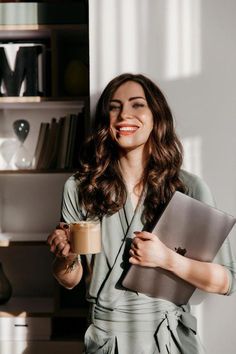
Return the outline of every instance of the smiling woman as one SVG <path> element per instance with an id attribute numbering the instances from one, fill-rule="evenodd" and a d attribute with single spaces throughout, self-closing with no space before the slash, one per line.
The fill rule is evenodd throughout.
<path id="1" fill-rule="evenodd" d="M 85 154 L 81 158 L 81 165 L 77 177 L 80 181 L 79 200 L 87 211 L 90 217 L 110 215 L 119 210 L 125 202 L 128 193 L 132 193 L 133 205 L 136 206 L 143 190 L 144 185 L 148 185 L 152 193 L 148 193 L 144 199 L 145 209 L 143 215 L 146 222 L 151 222 L 155 212 L 155 208 L 168 201 L 176 189 L 184 191 L 184 182 L 178 177 L 178 172 L 182 163 L 182 147 L 175 133 L 171 111 L 161 90 L 149 79 L 143 75 L 123 74 L 113 79 L 104 90 L 98 102 L 95 116 L 94 133 L 84 150 Z"/>
<path id="2" fill-rule="evenodd" d="M 56 256 L 53 267 L 54 276 L 64 287 L 73 288 L 80 280 L 85 269 L 89 270 L 87 298 L 91 305 L 90 325 L 85 335 L 85 354 L 110 354 L 158 354 L 203 354 L 204 349 L 196 332 L 196 321 L 191 314 L 189 305 L 177 305 L 171 302 L 137 293 L 123 287 L 122 282 L 130 263 L 145 267 L 160 267 L 202 290 L 222 294 L 231 294 L 236 288 L 234 275 L 236 271 L 235 264 L 228 241 L 223 244 L 217 258 L 219 264 L 194 261 L 169 248 L 155 235 L 145 231 L 161 212 L 176 191 L 185 193 L 208 204 L 213 204 L 213 199 L 208 187 L 200 178 L 181 169 L 182 159 L 182 147 L 175 133 L 171 111 L 160 89 L 150 80 L 142 75 L 124 74 L 115 78 L 107 85 L 98 101 L 93 134 L 83 148 L 78 172 L 65 183 L 62 208 L 62 221 L 68 223 L 73 223 L 82 220 L 100 220 L 102 233 L 102 250 L 100 254 L 85 256 L 86 261 L 73 254 L 70 247 L 70 234 L 64 223 L 60 224 L 47 238 L 51 250 Z"/>
<path id="3" fill-rule="evenodd" d="M 118 88 L 114 94 L 110 102 L 110 129 L 112 137 L 117 143 L 120 149 L 137 149 L 137 147 L 144 149 L 153 128 L 153 115 L 147 103 L 144 91 L 141 85 L 132 81 L 127 81 Z"/>

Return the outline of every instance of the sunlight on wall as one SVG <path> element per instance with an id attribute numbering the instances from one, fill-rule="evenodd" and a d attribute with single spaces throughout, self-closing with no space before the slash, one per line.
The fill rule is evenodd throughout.
<path id="1" fill-rule="evenodd" d="M 90 85 L 90 90 L 91 96 L 96 95 L 97 91 L 101 91 L 105 85 L 111 78 L 119 73 L 126 71 L 138 71 L 138 46 L 137 31 L 138 27 L 137 14 L 137 0 L 131 0 L 127 1 L 122 0 L 118 1 L 104 0 L 99 1 L 95 0 L 91 0 L 91 8 L 89 21 L 95 25 L 90 26 Z"/>
<path id="2" fill-rule="evenodd" d="M 94 25 L 89 27 L 90 49 L 90 78 L 91 112 L 93 112 L 94 105 L 102 89 L 115 76 L 124 72 L 142 72 L 156 81 L 162 80 L 167 81 L 198 75 L 201 71 L 201 0 L 121 0 L 90 0 L 89 22 Z"/>
<path id="3" fill-rule="evenodd" d="M 200 0 L 166 0 L 166 20 L 165 24 L 166 48 L 165 59 L 166 57 L 165 75 L 166 79 L 176 79 L 180 77 L 186 77 L 196 75 L 201 72 L 201 5 Z"/>
<path id="4" fill-rule="evenodd" d="M 184 155 L 183 168 L 187 171 L 195 174 L 201 177 L 202 175 L 202 138 L 199 136 L 194 136 L 190 137 L 186 137 L 181 139 L 184 151 Z M 196 316 L 198 325 L 198 333 L 201 339 L 204 339 L 203 327 L 204 321 L 204 317 L 203 304 L 192 305 L 192 313 Z M 195 295 L 197 299 L 201 299 L 201 293 L 196 289 Z"/>
<path id="5" fill-rule="evenodd" d="M 181 140 L 184 150 L 184 154 L 183 169 L 184 169 L 201 177 L 202 175 L 202 158 L 201 154 L 202 148 L 202 138 L 199 136 L 195 136 L 191 137 L 188 137 Z"/>

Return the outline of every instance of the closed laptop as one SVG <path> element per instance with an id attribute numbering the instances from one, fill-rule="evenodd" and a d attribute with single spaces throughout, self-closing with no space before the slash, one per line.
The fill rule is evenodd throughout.
<path id="1" fill-rule="evenodd" d="M 218 251 L 231 230 L 236 221 L 236 218 L 230 215 L 179 192 L 175 192 L 173 196 L 156 224 L 151 232 L 158 236 L 161 241 L 168 247 L 186 257 L 196 260 L 208 262 L 212 262 Z M 172 302 L 178 305 L 186 304 L 189 300 L 195 289 L 195 287 L 170 272 L 158 267 L 145 267 L 134 265 L 131 266 L 123 280 L 122 285 L 131 290 L 143 293 L 149 296 L 161 298 Z"/>

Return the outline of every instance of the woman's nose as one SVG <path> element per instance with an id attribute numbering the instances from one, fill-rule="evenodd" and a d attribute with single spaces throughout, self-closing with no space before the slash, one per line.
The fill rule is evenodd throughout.
<path id="1" fill-rule="evenodd" d="M 132 113 L 130 109 L 130 108 L 124 105 L 120 111 L 120 118 L 125 119 L 126 119 L 130 117 L 132 117 Z"/>

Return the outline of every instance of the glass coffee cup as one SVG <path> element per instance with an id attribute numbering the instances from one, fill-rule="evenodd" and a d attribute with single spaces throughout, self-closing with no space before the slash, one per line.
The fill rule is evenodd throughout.
<path id="1" fill-rule="evenodd" d="M 69 224 L 70 234 L 70 239 L 71 251 L 76 254 L 95 254 L 101 252 L 101 229 L 99 221 L 81 221 Z"/>

